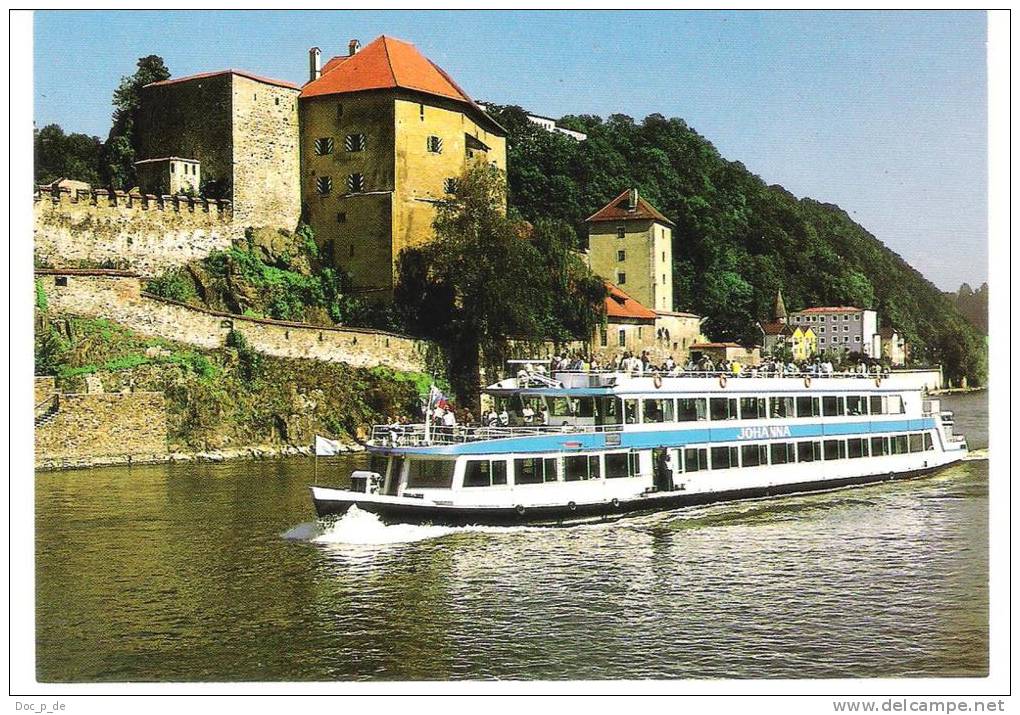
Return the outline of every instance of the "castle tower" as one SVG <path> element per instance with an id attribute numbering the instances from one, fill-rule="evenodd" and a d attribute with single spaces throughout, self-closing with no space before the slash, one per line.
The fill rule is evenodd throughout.
<path id="1" fill-rule="evenodd" d="M 142 88 L 138 128 L 140 169 L 149 160 L 158 167 L 167 162 L 168 171 L 173 160 L 185 161 L 189 168 L 200 167 L 201 193 L 232 201 L 234 221 L 245 226 L 295 229 L 300 213 L 297 87 L 287 82 L 259 77 L 239 70 L 225 70 L 154 82 Z M 153 192 L 156 184 L 152 172 L 139 171 L 143 191 Z"/>
<path id="2" fill-rule="evenodd" d="M 586 220 L 588 227 L 590 266 L 593 272 L 615 283 L 641 304 L 657 312 L 673 311 L 672 260 L 672 229 L 674 224 L 638 194 L 638 189 L 628 189 Z"/>
<path id="3" fill-rule="evenodd" d="M 351 274 L 356 290 L 387 298 L 393 289 L 398 254 L 406 247 L 418 245 L 431 239 L 436 203 L 442 201 L 470 161 L 484 161 L 506 170 L 506 133 L 448 75 L 410 44 L 384 35 L 364 47 L 352 40 L 345 55 L 331 58 L 319 71 L 317 53 L 311 54 L 309 82 L 301 89 L 299 108 L 301 127 L 301 193 L 306 214 L 326 255 L 331 255 L 334 264 Z"/>

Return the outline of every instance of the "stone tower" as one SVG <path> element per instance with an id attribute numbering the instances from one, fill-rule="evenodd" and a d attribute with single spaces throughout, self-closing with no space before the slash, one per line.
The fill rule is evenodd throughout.
<path id="1" fill-rule="evenodd" d="M 644 199 L 640 197 L 637 189 L 627 189 L 586 220 L 588 226 L 590 266 L 592 271 L 618 285 L 632 297 L 647 307 L 657 312 L 673 311 L 672 260 L 672 229 L 675 225 Z"/>
<path id="2" fill-rule="evenodd" d="M 506 133 L 447 74 L 408 43 L 384 35 L 364 47 L 352 40 L 345 55 L 332 58 L 321 67 L 318 47 L 309 51 L 309 81 L 301 90 L 299 104 L 301 127 L 301 184 L 304 209 L 326 256 L 331 255 L 334 264 L 349 273 L 358 292 L 389 298 L 394 285 L 396 263 L 400 250 L 430 240 L 436 204 L 443 200 L 470 161 L 481 161 L 506 169 Z"/>
<path id="3" fill-rule="evenodd" d="M 245 226 L 263 226 L 294 229 L 300 216 L 298 88 L 286 82 L 263 78 L 238 70 L 226 70 L 155 82 L 142 88 L 138 131 L 140 146 L 138 160 L 180 159 L 199 163 L 204 193 L 232 200 L 234 221 Z"/>

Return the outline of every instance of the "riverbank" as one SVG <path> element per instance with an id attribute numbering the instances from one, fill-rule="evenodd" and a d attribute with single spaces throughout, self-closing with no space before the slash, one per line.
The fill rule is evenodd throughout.
<path id="1" fill-rule="evenodd" d="M 952 395 L 959 394 L 968 394 L 986 391 L 988 387 L 981 386 L 976 387 L 956 387 L 944 388 L 928 391 L 930 396 Z"/>
<path id="2" fill-rule="evenodd" d="M 229 448 L 200 451 L 175 451 L 162 454 L 97 456 L 66 458 L 44 458 L 35 460 L 35 468 L 36 472 L 88 469 L 106 467 L 163 464 L 202 463 L 217 463 L 229 461 L 255 461 L 279 459 L 300 456 L 315 456 L 312 446 L 278 445 L 253 445 L 245 447 Z M 351 442 L 338 444 L 338 453 L 355 453 L 364 451 L 365 447 L 359 443 Z"/>

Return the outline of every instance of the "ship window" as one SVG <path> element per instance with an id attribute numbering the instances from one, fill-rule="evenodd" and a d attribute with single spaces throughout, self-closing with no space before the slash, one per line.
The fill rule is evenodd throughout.
<path id="1" fill-rule="evenodd" d="M 689 448 L 683 449 L 684 459 L 683 471 L 688 472 L 695 472 L 708 468 L 707 449 Z"/>
<path id="2" fill-rule="evenodd" d="M 495 461 L 481 460 L 471 460 L 465 463 L 464 487 L 482 487 L 506 484 L 506 462 L 502 460 Z"/>
<path id="3" fill-rule="evenodd" d="M 864 396 L 846 396 L 846 414 L 851 416 L 864 415 L 868 415 L 868 399 Z"/>
<path id="4" fill-rule="evenodd" d="M 738 418 L 737 405 L 737 398 L 710 398 L 710 412 L 712 420 L 729 420 Z"/>
<path id="5" fill-rule="evenodd" d="M 891 451 L 892 454 L 903 454 L 908 453 L 909 448 L 907 435 L 898 435 L 890 437 Z"/>
<path id="6" fill-rule="evenodd" d="M 544 481 L 549 482 L 558 481 L 558 466 L 556 458 L 546 458 L 542 461 L 544 462 Z"/>
<path id="7" fill-rule="evenodd" d="M 901 395 L 890 395 L 887 403 L 888 407 L 887 414 L 900 414 L 904 413 L 903 399 Z"/>
<path id="8" fill-rule="evenodd" d="M 933 441 L 930 433 L 924 433 L 924 447 L 925 451 L 933 451 L 934 449 Z"/>
<path id="9" fill-rule="evenodd" d="M 846 454 L 846 443 L 842 440 L 825 440 L 823 446 L 824 456 L 825 460 L 835 460 L 845 458 Z"/>
<path id="10" fill-rule="evenodd" d="M 677 401 L 677 421 L 701 421 L 707 419 L 707 406 L 705 398 L 679 398 Z"/>
<path id="11" fill-rule="evenodd" d="M 845 414 L 844 398 L 842 396 L 838 397 L 834 396 L 824 396 L 822 400 L 823 415 L 828 416 L 841 416 Z"/>
<path id="12" fill-rule="evenodd" d="M 889 454 L 889 442 L 887 437 L 871 437 L 871 456 L 883 456 Z"/>
<path id="13" fill-rule="evenodd" d="M 620 413 L 618 399 L 610 397 L 604 397 L 602 398 L 597 398 L 596 405 L 597 409 L 596 420 L 596 425 L 616 425 L 620 424 Z"/>
<path id="14" fill-rule="evenodd" d="M 573 400 L 572 409 L 574 415 L 581 418 L 593 418 L 595 415 L 595 403 L 594 398 L 586 398 L 577 398 Z"/>
<path id="15" fill-rule="evenodd" d="M 630 476 L 629 471 L 630 460 L 628 452 L 622 452 L 618 453 L 613 453 L 605 454 L 605 474 L 606 478 L 624 478 Z"/>
<path id="16" fill-rule="evenodd" d="M 795 460 L 795 448 L 793 443 L 773 443 L 770 447 L 772 464 L 780 464 L 793 463 Z"/>
<path id="17" fill-rule="evenodd" d="M 640 457 L 638 452 L 631 452 L 629 455 L 629 462 L 630 476 L 640 476 Z"/>
<path id="18" fill-rule="evenodd" d="M 762 444 L 741 445 L 741 463 L 743 467 L 757 466 L 768 463 L 767 446 Z"/>
<path id="19" fill-rule="evenodd" d="M 738 457 L 738 447 L 713 447 L 711 450 L 712 470 L 721 470 L 739 466 Z"/>
<path id="20" fill-rule="evenodd" d="M 809 417 L 820 415 L 819 404 L 819 399 L 812 397 L 796 397 L 797 417 Z"/>
<path id="21" fill-rule="evenodd" d="M 650 399 L 644 401 L 643 410 L 644 408 L 643 421 L 646 423 L 674 422 L 674 403 L 672 399 Z"/>
<path id="22" fill-rule="evenodd" d="M 372 454 L 370 457 L 369 470 L 385 477 L 387 473 L 387 469 L 389 462 L 389 457 L 378 454 Z"/>
<path id="23" fill-rule="evenodd" d="M 767 417 L 766 402 L 765 398 L 748 397 L 740 399 L 740 413 L 741 419 L 759 419 Z"/>
<path id="24" fill-rule="evenodd" d="M 638 400 L 634 399 L 627 399 L 623 401 L 624 407 L 625 424 L 639 424 L 638 407 Z"/>
<path id="25" fill-rule="evenodd" d="M 544 480 L 543 471 L 543 460 L 536 458 L 514 459 L 514 485 L 533 484 L 541 484 Z"/>
<path id="26" fill-rule="evenodd" d="M 599 478 L 599 463 L 598 456 L 594 455 L 573 455 L 564 457 L 564 477 L 565 481 L 578 481 Z"/>
<path id="27" fill-rule="evenodd" d="M 859 458 L 868 456 L 868 440 L 865 438 L 852 438 L 847 440 L 847 454 L 848 458 Z"/>
<path id="28" fill-rule="evenodd" d="M 809 462 L 821 459 L 821 452 L 820 443 L 808 441 L 797 442 L 797 458 L 798 462 Z"/>
<path id="29" fill-rule="evenodd" d="M 770 408 L 772 416 L 776 418 L 791 418 L 795 416 L 795 404 L 793 396 L 784 396 L 780 397 L 770 397 Z"/>
<path id="30" fill-rule="evenodd" d="M 885 397 L 881 396 L 872 396 L 869 398 L 870 404 L 870 413 L 874 415 L 886 414 L 885 405 Z"/>
<path id="31" fill-rule="evenodd" d="M 909 434 L 909 450 L 911 453 L 923 451 L 923 438 L 921 433 Z"/>
<path id="32" fill-rule="evenodd" d="M 407 486 L 411 488 L 450 488 L 452 484 L 455 460 L 412 460 L 410 463 Z"/>

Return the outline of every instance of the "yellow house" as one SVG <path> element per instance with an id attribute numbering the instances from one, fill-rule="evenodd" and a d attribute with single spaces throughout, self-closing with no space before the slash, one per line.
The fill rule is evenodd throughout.
<path id="1" fill-rule="evenodd" d="M 310 80 L 301 90 L 299 105 L 301 133 L 301 176 L 304 210 L 322 248 L 337 267 L 351 273 L 356 289 L 386 298 L 392 293 L 399 251 L 430 240 L 436 204 L 445 198 L 469 162 L 483 161 L 506 170 L 506 131 L 487 114 L 444 72 L 410 44 L 384 35 L 361 49 L 356 41 L 351 42 L 348 55 L 331 58 L 320 70 L 318 47 L 310 50 Z"/>
<path id="2" fill-rule="evenodd" d="M 817 338 L 811 327 L 796 327 L 792 334 L 790 343 L 794 360 L 806 360 L 817 353 Z"/>

